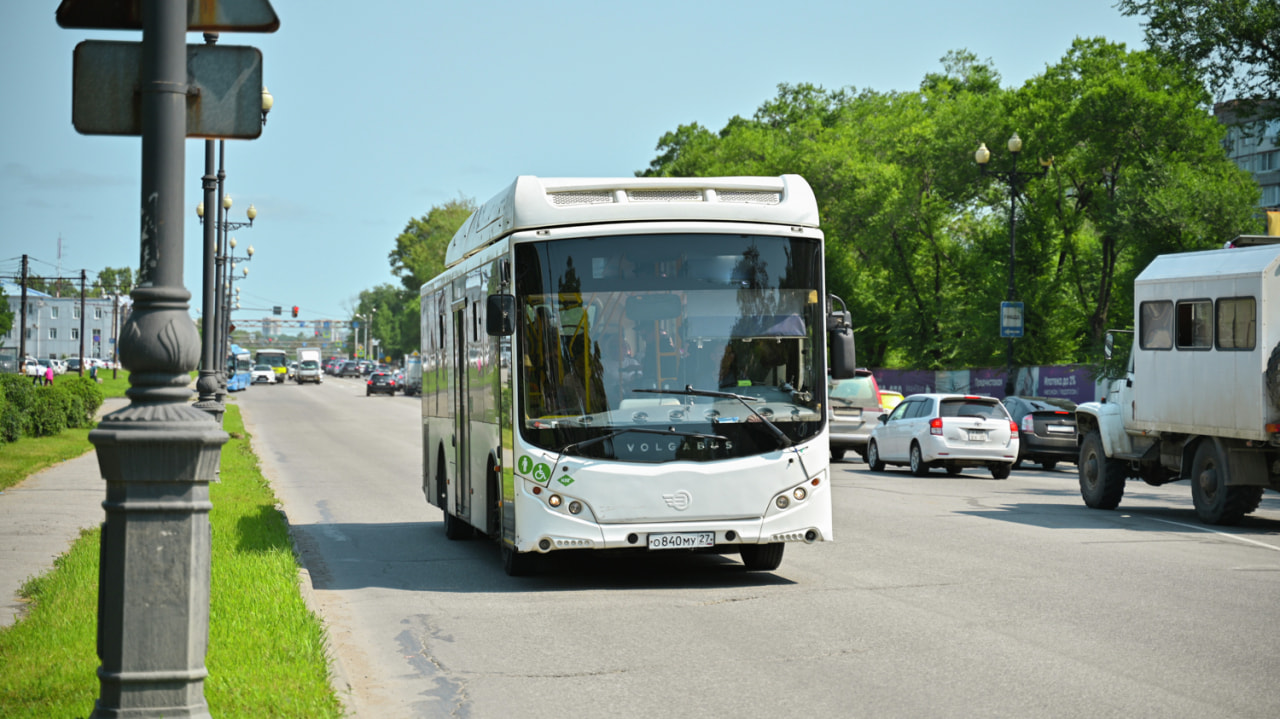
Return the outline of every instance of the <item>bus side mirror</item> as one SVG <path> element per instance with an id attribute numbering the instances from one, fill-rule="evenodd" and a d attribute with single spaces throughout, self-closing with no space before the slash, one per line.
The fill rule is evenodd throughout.
<path id="1" fill-rule="evenodd" d="M 827 318 L 828 342 L 830 361 L 829 373 L 832 379 L 848 379 L 855 376 L 856 362 L 855 342 L 853 332 L 850 313 L 846 311 L 832 312 Z"/>
<path id="2" fill-rule="evenodd" d="M 515 300 L 514 296 L 505 294 L 488 295 L 486 307 L 486 333 L 490 336 L 511 336 L 514 332 Z"/>

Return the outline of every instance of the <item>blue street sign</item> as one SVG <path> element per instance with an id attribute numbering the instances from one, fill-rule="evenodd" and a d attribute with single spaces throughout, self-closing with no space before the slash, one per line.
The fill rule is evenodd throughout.
<path id="1" fill-rule="evenodd" d="M 1005 338 L 1020 338 L 1024 336 L 1024 306 L 1022 302 L 1007 302 L 1001 302 L 1000 311 L 1000 337 Z"/>

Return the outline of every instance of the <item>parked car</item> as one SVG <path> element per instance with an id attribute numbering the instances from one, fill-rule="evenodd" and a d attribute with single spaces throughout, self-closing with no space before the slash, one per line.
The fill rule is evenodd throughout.
<path id="1" fill-rule="evenodd" d="M 343 364 L 342 369 L 338 372 L 338 376 L 343 377 L 358 377 L 362 376 L 359 364 L 354 361 L 348 361 Z"/>
<path id="2" fill-rule="evenodd" d="M 828 418 L 830 425 L 830 457 L 835 460 L 842 459 L 847 449 L 857 451 L 865 462 L 868 441 L 878 417 L 883 413 L 880 390 L 872 373 L 867 370 L 857 370 L 855 376 L 848 379 L 831 381 L 828 390 Z"/>
<path id="3" fill-rule="evenodd" d="M 276 383 L 276 374 L 274 368 L 269 365 L 263 364 L 258 364 L 253 367 L 251 371 L 251 379 L 254 384 L 263 383 L 268 383 L 272 384 Z"/>
<path id="4" fill-rule="evenodd" d="M 1052 470 L 1059 461 L 1077 462 L 1079 452 L 1076 426 L 1075 403 L 1065 399 L 1023 396 L 1009 396 L 1002 401 L 1010 415 L 1019 427 L 1019 455 L 1013 466 L 1016 470 L 1024 461 L 1039 463 L 1045 470 Z"/>
<path id="5" fill-rule="evenodd" d="M 956 475 L 970 467 L 986 467 L 995 479 L 1007 479 L 1018 456 L 1019 438 L 1018 428 L 1003 405 L 993 397 L 955 394 L 918 394 L 908 396 L 888 416 L 883 416 L 871 433 L 867 449 L 867 461 L 872 471 L 883 471 L 886 465 L 908 465 L 913 474 L 921 477 L 935 467 L 943 467 L 949 475 Z"/>
<path id="6" fill-rule="evenodd" d="M 899 404 L 903 401 L 904 395 L 898 391 L 880 389 L 881 405 L 884 413 L 890 413 Z"/>
<path id="7" fill-rule="evenodd" d="M 366 387 L 366 396 L 376 393 L 383 393 L 394 395 L 398 387 L 397 382 L 394 376 L 391 372 L 381 371 L 374 371 L 368 376 Z"/>
<path id="8" fill-rule="evenodd" d="M 66 361 L 67 371 L 72 372 L 79 372 L 81 363 L 81 358 L 68 358 Z M 87 365 L 85 369 L 88 369 Z"/>

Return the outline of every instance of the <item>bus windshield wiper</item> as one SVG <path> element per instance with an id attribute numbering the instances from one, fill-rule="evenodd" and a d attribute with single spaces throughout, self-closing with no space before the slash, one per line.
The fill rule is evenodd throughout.
<path id="1" fill-rule="evenodd" d="M 759 419 L 784 448 L 792 447 L 794 443 L 782 430 L 752 407 L 748 402 L 765 401 L 761 398 L 726 392 L 695 389 L 689 384 L 682 390 L 656 389 L 634 389 L 633 392 L 730 399 L 735 399 L 741 402 L 755 417 Z"/>
<path id="2" fill-rule="evenodd" d="M 668 436 L 676 436 L 707 440 L 728 441 L 726 436 L 679 431 L 672 428 L 666 429 L 630 427 L 611 431 L 603 435 L 586 440 L 566 444 L 558 450 L 556 459 L 552 466 L 553 473 L 564 455 L 579 451 L 584 448 L 612 439 L 623 434 L 634 433 L 654 434 Z"/>
<path id="3" fill-rule="evenodd" d="M 598 444 L 626 433 L 639 433 L 686 437 L 698 439 L 727 441 L 727 437 L 716 435 L 678 431 L 674 429 L 642 428 L 630 427 L 611 431 L 603 435 L 582 441 L 568 444 L 558 450 L 558 454 L 562 455 L 578 451 L 586 447 Z"/>

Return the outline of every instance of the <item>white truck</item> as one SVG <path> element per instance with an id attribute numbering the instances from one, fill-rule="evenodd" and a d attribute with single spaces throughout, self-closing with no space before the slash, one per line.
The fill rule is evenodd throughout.
<path id="1" fill-rule="evenodd" d="M 1127 478 L 1139 478 L 1154 486 L 1187 478 L 1198 517 L 1207 524 L 1232 525 L 1257 508 L 1265 488 L 1280 491 L 1280 320 L 1280 244 L 1241 245 L 1239 237 L 1229 249 L 1160 255 L 1134 280 L 1135 327 L 1126 376 L 1109 382 L 1101 401 L 1081 404 L 1076 411 L 1080 452 L 1078 466 L 1080 489 L 1087 507 L 1112 510 L 1121 502 Z M 1114 334 L 1107 335 L 1109 351 Z"/>
<path id="2" fill-rule="evenodd" d="M 321 354 L 319 348 L 309 348 L 303 347 L 296 350 L 297 366 L 294 378 L 297 383 L 322 383 L 323 373 L 320 362 Z"/>

